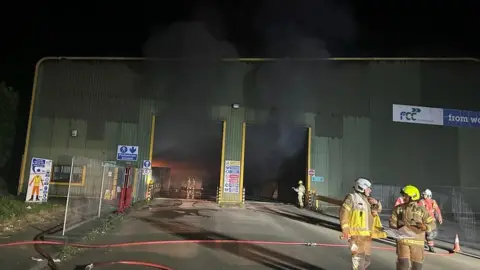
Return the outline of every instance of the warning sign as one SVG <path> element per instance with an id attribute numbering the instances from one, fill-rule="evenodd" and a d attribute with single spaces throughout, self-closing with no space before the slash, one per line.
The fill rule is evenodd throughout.
<path id="1" fill-rule="evenodd" d="M 234 161 L 228 160 L 224 162 L 226 163 L 225 164 L 224 184 L 223 191 L 225 193 L 234 193 L 238 194 L 240 191 L 240 161 Z"/>

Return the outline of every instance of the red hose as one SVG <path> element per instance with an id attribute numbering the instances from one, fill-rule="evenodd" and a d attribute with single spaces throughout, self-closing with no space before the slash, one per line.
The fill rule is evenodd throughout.
<path id="1" fill-rule="evenodd" d="M 235 240 L 227 239 L 223 240 L 214 239 L 210 240 L 163 240 L 155 241 L 133 242 L 110 244 L 91 244 L 69 243 L 58 241 L 21 241 L 5 243 L 0 243 L 0 248 L 5 247 L 36 244 L 51 245 L 63 245 L 81 248 L 112 248 L 138 246 L 153 245 L 178 244 L 186 244 L 184 243 L 195 244 L 220 243 L 229 244 L 246 244 L 269 245 L 309 246 L 332 247 L 348 247 L 348 244 L 333 244 L 317 243 L 295 242 L 273 241 L 247 240 Z M 397 249 L 393 247 L 383 247 L 373 246 L 372 249 L 394 251 Z M 431 255 L 442 256 L 452 255 L 455 253 L 426 253 Z"/>
<path id="2" fill-rule="evenodd" d="M 110 265 L 117 264 L 133 265 L 138 266 L 143 266 L 157 269 L 166 270 L 173 270 L 173 269 L 163 265 L 146 262 L 138 261 L 112 261 L 108 262 L 101 262 L 93 263 L 89 265 L 85 268 L 86 270 L 93 269 L 94 267 Z"/>
<path id="3" fill-rule="evenodd" d="M 233 244 L 247 244 L 270 245 L 309 246 L 332 247 L 348 247 L 348 244 L 333 244 L 317 243 L 295 242 L 271 241 L 245 240 L 215 240 L 173 240 L 155 241 L 135 242 L 131 242 L 112 244 L 99 244 L 95 245 L 89 244 L 71 243 L 67 243 L 59 241 L 21 241 L 5 243 L 0 243 L 0 248 L 24 245 L 65 245 L 80 248 L 110 248 L 136 246 L 152 245 L 175 244 L 183 244 L 187 243 L 196 244 L 216 243 Z M 97 262 L 87 265 L 85 269 L 92 269 L 97 266 L 103 266 L 115 264 L 123 264 L 140 266 L 144 266 L 157 269 L 168 270 L 174 270 L 170 268 L 162 265 L 147 262 L 135 261 L 112 261 L 108 262 Z M 383 247 L 373 246 L 372 249 L 393 251 L 397 248 L 389 247 Z M 426 253 L 430 255 L 443 256 L 449 256 L 455 253 Z"/>

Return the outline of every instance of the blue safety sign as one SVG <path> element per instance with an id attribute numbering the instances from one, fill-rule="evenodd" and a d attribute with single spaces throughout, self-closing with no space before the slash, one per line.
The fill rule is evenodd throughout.
<path id="1" fill-rule="evenodd" d="M 137 161 L 138 159 L 139 146 L 120 145 L 118 145 L 117 150 L 117 160 L 122 161 Z"/>
<path id="2" fill-rule="evenodd" d="M 146 169 L 150 169 L 151 167 L 151 161 L 149 160 L 144 160 L 143 163 L 143 168 Z"/>

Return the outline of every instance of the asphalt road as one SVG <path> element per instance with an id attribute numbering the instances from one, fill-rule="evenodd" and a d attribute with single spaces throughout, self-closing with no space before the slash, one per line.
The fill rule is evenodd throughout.
<path id="1" fill-rule="evenodd" d="M 103 242 L 114 243 L 138 241 L 171 240 L 228 239 L 294 242 L 315 242 L 333 246 L 284 245 L 207 243 L 187 243 L 122 247 L 118 248 L 87 250 L 76 257 L 59 265 L 61 270 L 84 269 L 84 265 L 94 262 L 123 260 L 151 262 L 164 265 L 176 270 L 187 269 L 307 269 L 311 270 L 332 269 L 350 269 L 350 251 L 342 245 L 347 243 L 338 239 L 339 233 L 334 226 L 322 222 L 321 215 L 304 210 L 299 210 L 292 206 L 267 203 L 247 204 L 246 209 L 220 209 L 214 203 L 181 201 L 169 200 L 157 200 L 152 206 L 135 212 L 116 232 L 101 238 Z M 448 256 L 428 255 L 423 269 L 478 269 L 480 260 L 459 255 Z M 374 252 L 370 270 L 380 270 L 395 269 L 396 256 L 390 244 L 374 243 L 377 248 Z M 129 265 L 112 265 L 92 268 L 94 269 L 143 269 Z"/>

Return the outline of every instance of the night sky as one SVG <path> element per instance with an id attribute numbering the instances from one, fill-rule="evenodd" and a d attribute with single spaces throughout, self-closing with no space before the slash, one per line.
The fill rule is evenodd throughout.
<path id="1" fill-rule="evenodd" d="M 161 35 L 172 23 L 182 21 L 203 21 L 216 40 L 226 41 L 235 47 L 240 57 L 293 57 L 285 45 L 299 37 L 313 39 L 323 45 L 329 56 L 376 57 L 456 57 L 479 57 L 480 40 L 478 36 L 480 5 L 475 1 L 462 1 L 470 4 L 447 1 L 379 1 L 309 0 L 203 1 L 185 0 L 181 1 L 156 1 L 148 5 L 134 6 L 129 2 L 82 2 L 79 6 L 70 1 L 63 5 L 58 2 L 24 2 L 18 1 L 2 5 L 0 21 L 0 79 L 20 93 L 19 111 L 14 155 L 11 159 L 13 174 L 21 158 L 28 115 L 34 67 L 36 62 L 44 56 L 112 56 L 135 57 L 144 56 L 144 45 L 150 37 Z"/>
<path id="2" fill-rule="evenodd" d="M 161 36 L 172 23 L 183 21 L 203 21 L 215 39 L 228 42 L 235 47 L 240 57 L 295 57 L 287 47 L 297 38 L 306 38 L 325 45 L 321 48 L 331 56 L 374 57 L 479 57 L 480 42 L 478 36 L 480 5 L 475 1 L 461 1 L 469 4 L 449 1 L 372 1 L 322 0 L 278 0 L 210 1 L 179 0 L 175 1 L 154 1 L 147 5 L 134 6 L 131 2 L 81 2 L 82 6 L 71 1 L 66 3 L 42 1 L 11 2 L 2 6 L 0 20 L 0 79 L 20 93 L 20 100 L 17 122 L 17 132 L 13 154 L 6 168 L 10 168 L 9 177 L 4 177 L 15 183 L 24 145 L 35 62 L 46 56 L 113 56 L 134 57 L 145 56 L 145 43 L 153 36 Z"/>
<path id="3" fill-rule="evenodd" d="M 80 2 L 84 5 L 64 4 L 57 2 L 17 2 L 2 6 L 0 50 L 0 80 L 5 80 L 11 85 L 24 91 L 30 91 L 34 63 L 43 56 L 142 56 L 142 46 L 151 34 L 164 30 L 174 21 L 203 20 L 209 24 L 209 29 L 217 39 L 224 39 L 234 44 L 242 57 L 261 57 L 269 54 L 268 41 L 281 42 L 286 32 L 318 38 L 325 42 L 331 55 L 336 56 L 478 56 L 479 41 L 478 32 L 480 5 L 473 1 L 388 1 L 304 0 L 206 1 L 185 0 L 181 1 L 160 1 L 150 5 L 134 6 L 129 3 L 121 4 Z"/>

